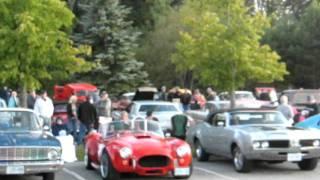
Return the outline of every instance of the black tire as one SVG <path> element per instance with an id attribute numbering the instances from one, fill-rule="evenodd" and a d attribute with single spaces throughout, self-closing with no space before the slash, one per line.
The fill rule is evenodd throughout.
<path id="1" fill-rule="evenodd" d="M 115 180 L 120 178 L 120 174 L 117 171 L 113 166 L 109 156 L 108 155 L 105 151 L 102 154 L 100 162 L 100 173 L 103 180 Z"/>
<path id="2" fill-rule="evenodd" d="M 201 145 L 200 141 L 198 140 L 196 140 L 195 143 L 195 151 L 196 157 L 198 161 L 207 161 L 209 160 L 209 156 L 210 156 L 203 148 Z"/>
<path id="3" fill-rule="evenodd" d="M 193 165 L 191 164 L 189 168 L 190 168 L 190 174 L 187 176 L 175 176 L 173 172 L 173 177 L 176 179 L 189 179 L 191 177 L 193 170 Z"/>
<path id="4" fill-rule="evenodd" d="M 93 170 L 94 168 L 91 163 L 92 163 L 92 162 L 88 153 L 88 151 L 89 150 L 85 149 L 84 157 L 84 161 L 86 169 L 89 170 Z"/>
<path id="5" fill-rule="evenodd" d="M 53 173 L 46 173 L 44 174 L 43 175 L 43 180 L 54 180 L 55 178 L 55 174 Z"/>
<path id="6" fill-rule="evenodd" d="M 253 162 L 247 159 L 242 153 L 240 148 L 236 146 L 233 150 L 233 164 L 236 171 L 239 172 L 244 173 L 249 172 L 251 171 Z"/>
<path id="7" fill-rule="evenodd" d="M 305 159 L 300 162 L 298 162 L 298 165 L 301 170 L 309 171 L 313 170 L 317 167 L 318 161 L 318 159 L 314 159 L 316 158 L 312 159 Z"/>

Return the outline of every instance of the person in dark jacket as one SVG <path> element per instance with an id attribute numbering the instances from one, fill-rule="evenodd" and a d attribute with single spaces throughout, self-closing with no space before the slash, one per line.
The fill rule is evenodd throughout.
<path id="1" fill-rule="evenodd" d="M 30 92 L 27 97 L 27 106 L 28 108 L 33 110 L 34 108 L 35 103 L 37 96 L 34 90 L 30 91 Z"/>
<path id="2" fill-rule="evenodd" d="M 79 105 L 78 111 L 77 115 L 80 122 L 80 131 L 78 137 L 78 144 L 81 144 L 84 137 L 87 132 L 94 128 L 94 129 L 98 129 L 98 118 L 96 109 L 94 105 L 90 103 L 90 98 L 88 95 L 86 98 L 86 101 Z"/>

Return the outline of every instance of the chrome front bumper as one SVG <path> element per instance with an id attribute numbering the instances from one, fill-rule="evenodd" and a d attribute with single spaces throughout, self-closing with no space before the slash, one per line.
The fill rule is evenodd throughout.
<path id="1" fill-rule="evenodd" d="M 39 161 L 19 162 L 1 162 L 0 160 L 0 175 L 22 175 L 27 174 L 25 175 L 34 174 L 38 174 L 55 172 L 60 170 L 63 168 L 64 162 L 60 160 L 56 161 Z M 12 172 L 8 172 L 8 168 L 11 167 L 23 167 L 24 170 L 16 173 Z"/>
<path id="2" fill-rule="evenodd" d="M 288 154 L 297 153 L 301 153 L 302 155 L 302 159 L 309 159 L 316 158 L 320 158 L 320 148 L 316 148 L 312 147 L 308 148 L 294 147 L 290 147 L 292 148 L 275 148 L 259 149 L 253 150 L 245 155 L 247 159 L 254 160 L 273 161 L 288 161 Z"/>

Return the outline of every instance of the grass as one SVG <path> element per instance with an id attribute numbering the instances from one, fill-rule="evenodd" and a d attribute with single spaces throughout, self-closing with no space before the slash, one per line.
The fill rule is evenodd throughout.
<path id="1" fill-rule="evenodd" d="M 77 145 L 76 150 L 76 154 L 78 161 L 83 161 L 84 155 L 84 150 L 85 152 L 84 147 L 84 146 L 82 143 L 81 145 Z"/>

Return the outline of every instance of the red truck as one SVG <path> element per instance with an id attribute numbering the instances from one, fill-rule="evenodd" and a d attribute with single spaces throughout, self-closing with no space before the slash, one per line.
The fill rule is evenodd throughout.
<path id="1" fill-rule="evenodd" d="M 81 102 L 82 102 L 85 100 L 85 96 L 88 95 L 92 96 L 96 94 L 98 90 L 97 87 L 91 84 L 87 83 L 71 83 L 63 86 L 57 86 L 59 85 L 54 86 L 54 101 L 60 101 L 58 102 L 64 101 L 68 101 L 70 97 L 70 96 L 75 95 L 78 97 L 78 101 Z"/>

